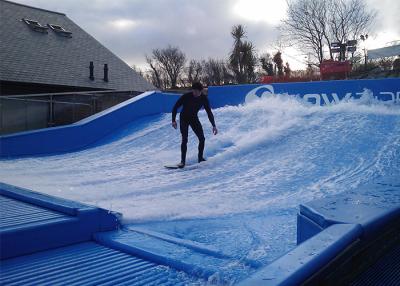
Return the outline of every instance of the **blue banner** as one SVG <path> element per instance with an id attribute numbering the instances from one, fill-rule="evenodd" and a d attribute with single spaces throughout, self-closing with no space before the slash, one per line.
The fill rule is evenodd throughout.
<path id="1" fill-rule="evenodd" d="M 337 103 L 343 100 L 356 99 L 363 97 L 376 98 L 374 99 L 396 103 L 400 103 L 400 78 L 391 78 L 389 79 L 363 80 L 320 81 L 316 82 L 282 83 L 220 86 L 212 86 L 208 88 L 208 92 L 211 103 L 214 108 L 229 105 L 235 105 L 244 103 L 254 99 L 269 96 L 273 94 L 287 94 L 299 97 L 310 103 L 320 105 L 329 105 Z"/>

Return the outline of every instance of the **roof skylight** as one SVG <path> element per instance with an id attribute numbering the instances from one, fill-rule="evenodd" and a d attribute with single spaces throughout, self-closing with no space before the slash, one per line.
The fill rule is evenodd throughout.
<path id="1" fill-rule="evenodd" d="M 26 23 L 29 27 L 35 31 L 44 33 L 48 33 L 47 32 L 48 27 L 42 25 L 37 21 L 23 18 L 22 21 Z"/>
<path id="2" fill-rule="evenodd" d="M 72 37 L 72 32 L 66 31 L 62 26 L 54 24 L 48 24 L 49 27 L 55 32 L 59 35 L 67 37 Z"/>

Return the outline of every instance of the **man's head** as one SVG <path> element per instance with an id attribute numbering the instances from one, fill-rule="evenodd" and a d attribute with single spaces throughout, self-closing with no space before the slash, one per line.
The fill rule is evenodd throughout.
<path id="1" fill-rule="evenodd" d="M 198 97 L 199 96 L 200 96 L 203 89 L 203 85 L 199 82 L 195 82 L 192 84 L 192 88 L 194 96 Z"/>

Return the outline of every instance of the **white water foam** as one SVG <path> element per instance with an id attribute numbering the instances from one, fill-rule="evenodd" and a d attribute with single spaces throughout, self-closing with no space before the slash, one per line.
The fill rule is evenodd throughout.
<path id="1" fill-rule="evenodd" d="M 165 164 L 178 162 L 180 155 L 180 134 L 170 127 L 170 114 L 151 117 L 139 120 L 105 140 L 99 146 L 78 152 L 54 156 L 0 161 L 0 181 L 46 193 L 99 206 L 123 213 L 125 222 L 135 222 L 197 218 L 206 218 L 268 209 L 278 211 L 332 193 L 339 193 L 369 180 L 375 176 L 399 170 L 397 155 L 400 149 L 400 106 L 386 104 L 369 99 L 347 101 L 336 105 L 321 107 L 307 104 L 292 96 L 277 95 L 253 101 L 245 105 L 220 108 L 214 111 L 220 134 L 213 136 L 204 111 L 199 114 L 206 134 L 206 154 L 208 161 L 199 165 L 193 165 L 197 156 L 197 138 L 191 133 L 189 138 L 188 155 L 189 167 L 183 170 L 170 171 L 163 168 Z"/>

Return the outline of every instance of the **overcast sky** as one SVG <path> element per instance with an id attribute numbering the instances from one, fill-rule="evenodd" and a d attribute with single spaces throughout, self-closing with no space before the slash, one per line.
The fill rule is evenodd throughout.
<path id="1" fill-rule="evenodd" d="M 233 25 L 243 24 L 247 32 L 247 39 L 253 42 L 259 53 L 276 51 L 276 44 L 279 34 L 276 28 L 286 13 L 286 0 L 93 0 L 89 1 L 75 0 L 13 0 L 16 2 L 32 6 L 64 13 L 71 19 L 130 65 L 146 68 L 145 59 L 145 54 L 150 54 L 153 48 L 163 48 L 170 44 L 178 47 L 186 54 L 188 59 L 226 58 L 232 47 L 233 42 L 230 32 Z M 380 47 L 391 41 L 400 40 L 400 0 L 365 0 L 371 9 L 375 9 L 378 13 L 374 34 L 368 40 L 369 48 Z M 293 48 L 286 48 L 283 54 L 284 61 L 288 61 L 293 69 L 304 67 L 305 55 Z"/>

